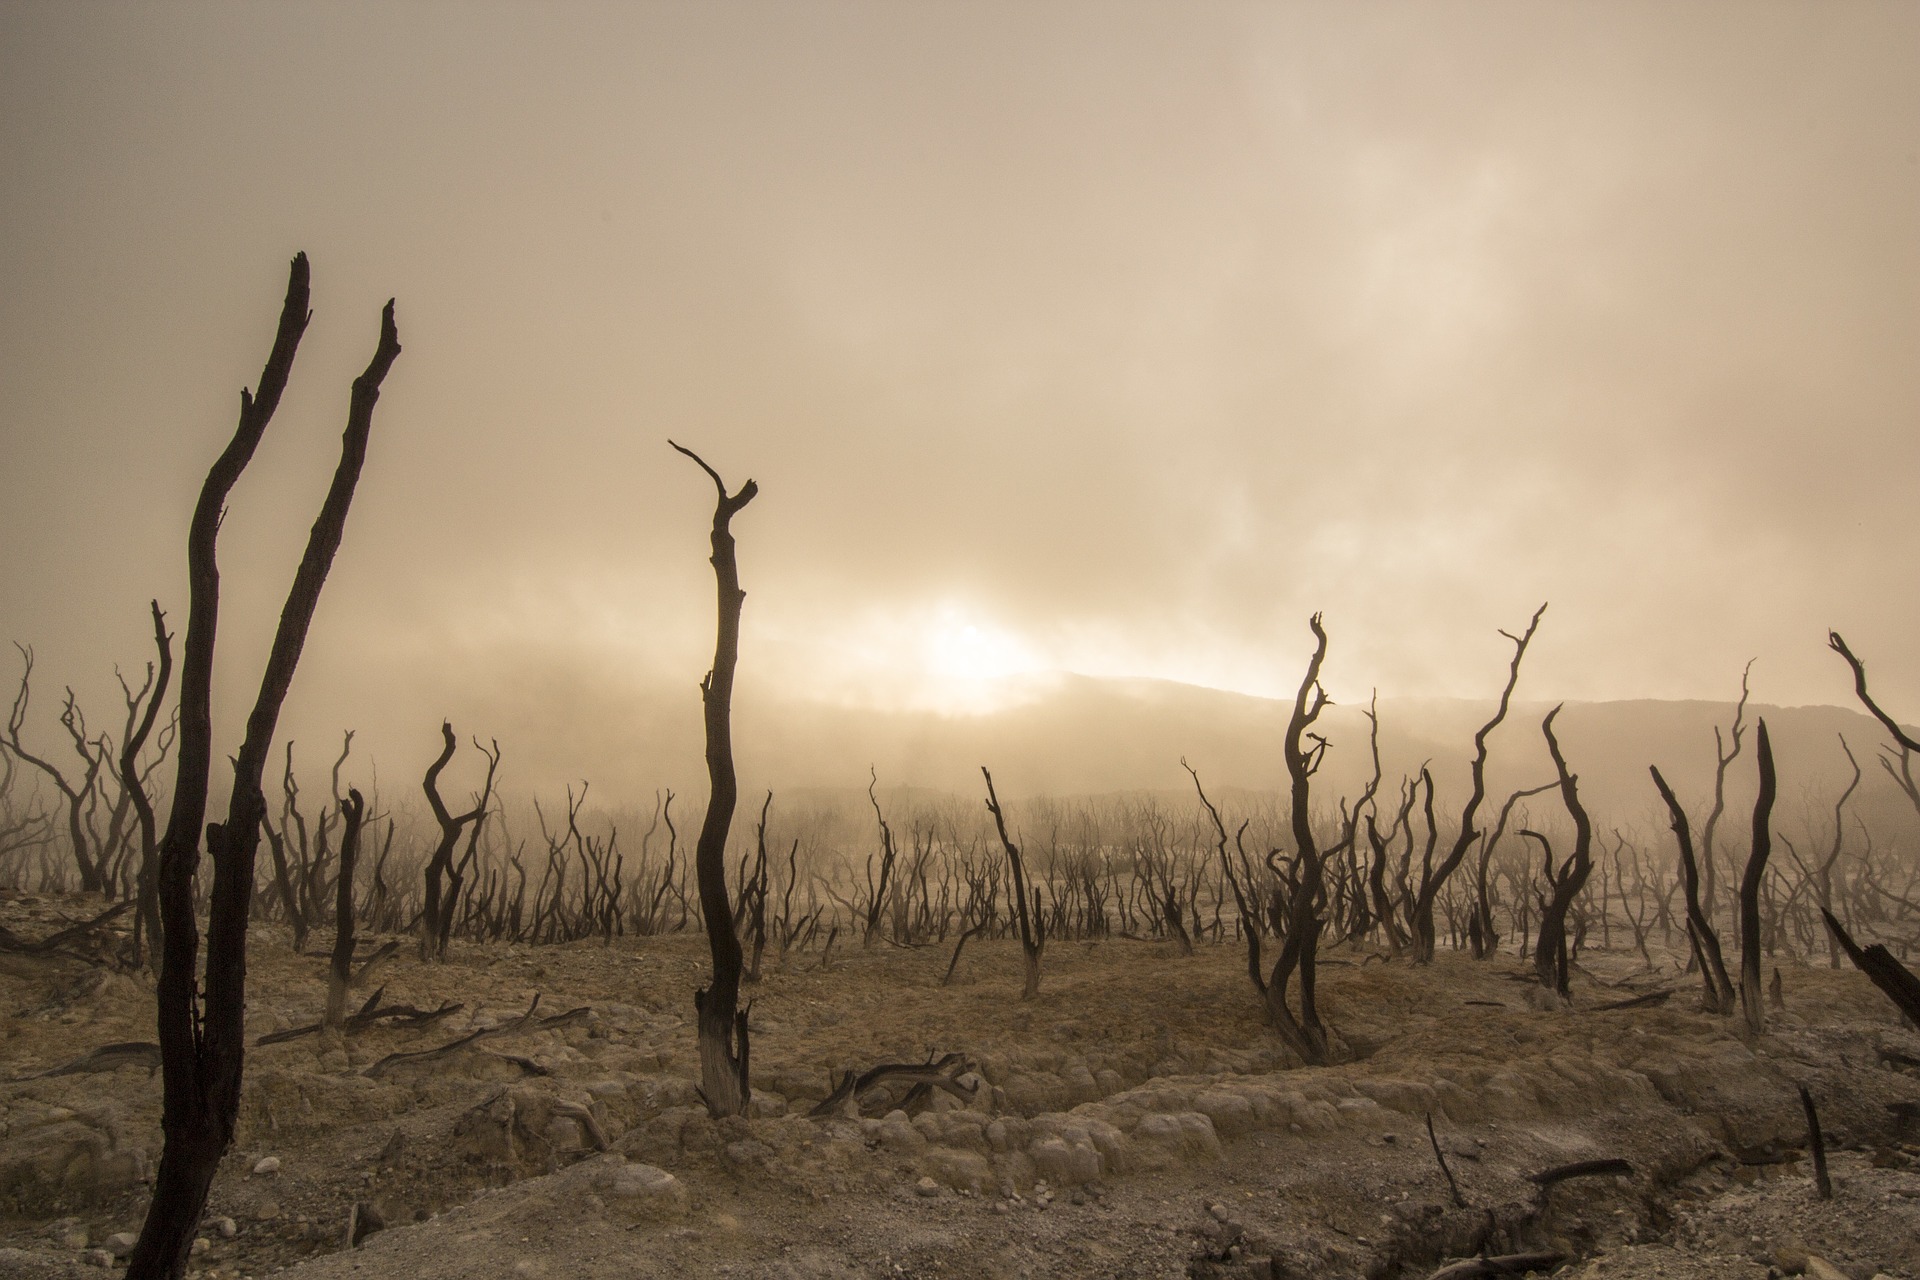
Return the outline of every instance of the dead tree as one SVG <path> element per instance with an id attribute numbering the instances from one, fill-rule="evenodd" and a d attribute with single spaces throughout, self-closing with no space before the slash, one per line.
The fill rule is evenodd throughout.
<path id="1" fill-rule="evenodd" d="M 1920 1026 L 1920 978 L 1900 964 L 1884 945 L 1875 944 L 1862 948 L 1830 912 L 1822 910 L 1821 914 L 1829 932 L 1855 966 L 1873 982 L 1915 1026 Z"/>
<path id="2" fill-rule="evenodd" d="M 485 782 L 473 808 L 459 815 L 452 815 L 438 792 L 437 780 L 456 750 L 455 736 L 449 722 L 442 722 L 443 748 L 426 772 L 422 787 L 441 834 L 425 870 L 425 903 L 420 926 L 420 950 L 423 961 L 444 957 L 465 872 L 473 861 L 490 803 L 492 790 L 501 753 L 496 739 L 490 749 L 474 744 L 488 760 Z M 472 823 L 467 851 L 457 869 L 454 863 L 454 851 L 462 832 Z M 443 893 L 442 877 L 448 882 Z"/>
<path id="3" fill-rule="evenodd" d="M 1710 921 L 1715 913 L 1718 862 L 1714 836 L 1724 810 L 1726 773 L 1742 751 L 1745 728 L 1744 715 L 1749 696 L 1751 660 L 1743 670 L 1741 692 L 1730 729 L 1724 740 L 1718 725 L 1714 727 L 1716 759 L 1713 802 L 1702 828 L 1699 855 L 1703 863 L 1701 891 L 1702 909 Z"/>
<path id="4" fill-rule="evenodd" d="M 1761 979 L 1761 929 L 1759 897 L 1771 848 L 1771 812 L 1775 797 L 1775 771 L 1765 719 L 1757 721 L 1756 747 L 1759 775 L 1759 784 L 1754 813 L 1751 848 L 1741 886 L 1739 908 L 1742 952 L 1740 993 L 1746 1029 L 1756 1036 L 1764 1030 L 1765 1018 Z"/>
<path id="5" fill-rule="evenodd" d="M 1461 813 L 1457 834 L 1450 852 L 1437 868 L 1423 868 L 1421 882 L 1413 903 L 1411 923 L 1413 958 L 1416 963 L 1431 963 L 1435 953 L 1434 904 L 1440 892 L 1482 833 L 1473 825 L 1484 796 L 1488 737 L 1503 721 L 1509 709 L 1525 652 L 1548 605 L 1544 602 L 1533 615 L 1523 635 L 1515 636 L 1503 630 L 1499 633 L 1515 645 L 1508 676 L 1494 714 L 1473 737 L 1475 753 L 1471 765 L 1471 791 Z M 1429 779 L 1429 802 L 1433 790 Z"/>
<path id="6" fill-rule="evenodd" d="M 703 702 L 710 798 L 696 846 L 696 873 L 701 909 L 709 940 L 713 967 L 712 984 L 695 992 L 703 1099 L 713 1119 L 744 1114 L 750 1097 L 748 1015 L 737 1007 L 744 958 L 727 896 L 725 850 L 737 798 L 737 784 L 731 745 L 730 712 L 744 593 L 740 587 L 731 519 L 757 495 L 757 484 L 751 479 L 731 495 L 719 474 L 694 452 L 669 441 L 673 448 L 697 463 L 713 482 L 717 496 L 710 537 L 717 590 L 717 633 L 714 663 L 700 686 Z"/>
<path id="7" fill-rule="evenodd" d="M 882 847 L 878 881 L 874 883 L 872 859 L 870 854 L 867 864 L 867 897 L 862 946 L 872 948 L 877 935 L 880 921 L 886 902 L 897 853 L 891 829 L 877 799 L 877 770 L 870 766 L 869 800 L 877 821 L 882 839 Z"/>
<path id="8" fill-rule="evenodd" d="M 1513 809 L 1519 801 L 1558 788 L 1557 780 L 1532 788 L 1516 790 L 1505 801 L 1492 830 L 1482 842 L 1476 866 L 1475 901 L 1469 923 L 1469 939 L 1474 959 L 1489 959 L 1497 954 L 1500 937 L 1495 927 L 1493 915 L 1494 890 L 1489 875 L 1493 856 L 1509 824 Z"/>
<path id="9" fill-rule="evenodd" d="M 156 817 L 146 790 L 145 776 L 139 767 L 138 758 L 155 725 L 158 710 L 169 686 L 173 663 L 170 633 L 166 632 L 164 616 L 157 601 L 149 601 L 159 663 L 157 677 L 146 704 L 145 713 L 133 732 L 126 735 L 119 762 L 121 785 L 134 806 L 140 839 L 141 858 L 136 879 L 137 910 L 133 944 L 136 964 L 140 961 L 144 952 L 160 935 L 157 893 L 158 852 L 159 847 Z M 157 966 L 158 950 L 152 952 Z"/>
<path id="10" fill-rule="evenodd" d="M 1553 723 L 1562 708 L 1557 705 L 1545 718 L 1541 727 L 1558 776 L 1563 801 L 1575 825 L 1575 843 L 1573 851 L 1555 875 L 1551 852 L 1543 836 L 1533 835 L 1547 849 L 1547 872 L 1552 891 L 1541 917 L 1534 955 L 1536 974 L 1543 988 L 1565 1000 L 1570 995 L 1566 949 L 1566 918 L 1591 873 L 1591 823 L 1577 792 L 1577 776 L 1570 773 L 1553 730 Z"/>
<path id="11" fill-rule="evenodd" d="M 1290 783 L 1291 831 L 1296 848 L 1280 952 L 1267 982 L 1265 993 L 1269 1015 L 1284 1040 L 1307 1063 L 1320 1066 L 1331 1060 L 1327 1033 L 1317 1011 L 1316 984 L 1317 945 L 1323 922 L 1318 901 L 1323 888 L 1323 861 L 1310 819 L 1310 780 L 1324 758 L 1328 741 L 1310 728 L 1330 701 L 1318 679 L 1329 643 L 1318 612 L 1309 619 L 1316 646 L 1296 696 L 1283 741 L 1283 752 Z M 1288 989 L 1297 974 L 1299 982 L 1298 1015 L 1288 1004 Z"/>
<path id="12" fill-rule="evenodd" d="M 1650 766 L 1651 776 L 1669 812 L 1672 827 L 1678 846 L 1686 904 L 1688 931 L 1694 957 L 1701 970 L 1704 985 L 1703 1004 L 1708 1013 L 1731 1015 L 1734 1005 L 1733 987 L 1727 973 L 1719 940 L 1701 900 L 1699 871 L 1694 854 L 1687 815 L 1657 767 Z"/>
<path id="13" fill-rule="evenodd" d="M 981 766 L 988 792 L 987 806 L 994 819 L 996 829 L 1009 863 L 1012 893 L 1025 962 L 1025 977 L 1021 999 L 1033 999 L 1039 991 L 1041 958 L 1046 938 L 1044 917 L 1040 913 L 1039 889 L 1031 889 L 1032 907 L 1029 911 L 1029 890 L 1020 849 L 1010 838 L 989 770 Z"/>
<path id="14" fill-rule="evenodd" d="M 340 807 L 343 826 L 341 841 L 339 874 L 336 887 L 335 938 L 330 957 L 328 989 L 324 1020 L 327 1027 L 339 1026 L 344 1016 L 355 943 L 355 921 L 353 885 L 366 804 L 358 790 L 350 789 Z"/>
<path id="15" fill-rule="evenodd" d="M 255 396 L 243 391 L 237 432 L 210 470 L 193 513 L 188 540 L 189 612 L 181 670 L 181 727 L 172 805 L 160 853 L 159 892 L 163 951 L 156 998 L 163 1073 L 163 1148 L 148 1212 L 125 1274 L 133 1280 L 178 1280 L 183 1275 L 215 1171 L 234 1134 L 244 1065 L 246 937 L 260 827 L 265 809 L 262 780 L 271 740 L 344 526 L 361 468 L 381 383 L 400 351 L 391 300 L 384 309 L 377 353 L 353 387 L 341 458 L 290 589 L 238 756 L 226 822 L 206 826 L 206 846 L 214 865 L 203 993 L 198 980 L 199 940 L 192 893 L 208 794 L 212 744 L 211 692 L 219 584 L 215 545 L 227 497 L 255 451 L 280 398 L 308 316 L 309 268 L 304 253 L 294 259 L 277 335 Z"/>
<path id="16" fill-rule="evenodd" d="M 1920 786 L 1913 777 L 1912 760 L 1914 753 L 1920 752 L 1920 742 L 1904 731 L 1896 720 L 1876 703 L 1870 694 L 1864 663 L 1855 656 L 1838 632 L 1829 632 L 1829 647 L 1847 662 L 1854 677 L 1856 694 L 1864 706 L 1886 729 L 1900 751 L 1898 767 L 1885 752 L 1880 758 L 1883 769 L 1901 788 L 1916 811 L 1920 814 Z"/>
<path id="17" fill-rule="evenodd" d="M 15 643 L 24 663 L 21 681 L 6 727 L 5 748 L 46 776 L 66 801 L 68 835 L 81 880 L 81 891 L 112 896 L 105 874 L 106 850 L 95 850 L 96 841 L 90 840 L 85 815 L 96 798 L 99 774 L 106 761 L 103 738 L 97 743 L 89 738 L 84 718 L 69 687 L 59 719 L 81 760 L 83 771 L 72 780 L 53 762 L 26 749 L 20 736 L 30 698 L 30 683 L 34 662 L 33 648 Z"/>

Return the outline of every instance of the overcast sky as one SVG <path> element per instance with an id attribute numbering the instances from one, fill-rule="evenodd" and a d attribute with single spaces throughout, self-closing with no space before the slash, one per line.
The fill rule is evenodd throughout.
<path id="1" fill-rule="evenodd" d="M 1920 5 L 1898 4 L 1097 4 L 0 5 L 0 637 L 35 646 L 37 715 L 71 682 L 106 712 L 111 664 L 144 662 L 149 596 L 185 627 L 184 531 L 196 492 L 266 354 L 294 251 L 312 256 L 314 314 L 287 397 L 223 527 L 222 708 L 234 731 L 339 445 L 349 384 L 373 352 L 380 305 L 394 295 L 403 350 L 379 405 L 369 463 L 287 714 L 300 733 L 404 724 L 430 753 L 443 714 L 482 734 L 544 714 L 596 741 L 630 729 L 585 721 L 658 705 L 692 721 L 711 644 L 710 485 L 666 440 L 671 435 L 763 494 L 736 520 L 747 599 L 742 695 L 965 710 L 984 703 L 987 677 L 1052 670 L 1155 676 L 1268 694 L 1298 683 L 1310 611 L 1326 611 L 1335 697 L 1494 694 L 1515 628 L 1552 600 L 1525 679 L 1533 698 L 1728 697 L 1752 657 L 1756 697 L 1785 704 L 1850 700 L 1824 631 L 1841 628 L 1909 719 L 1920 712 L 1915 494 L 1920 439 Z"/>

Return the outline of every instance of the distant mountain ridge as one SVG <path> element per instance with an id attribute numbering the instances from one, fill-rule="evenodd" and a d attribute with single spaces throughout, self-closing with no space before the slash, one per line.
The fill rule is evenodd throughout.
<path id="1" fill-rule="evenodd" d="M 957 716 L 798 704 L 742 711 L 737 741 L 744 771 L 802 786 L 845 786 L 873 763 L 884 782 L 969 793 L 979 787 L 979 765 L 992 767 L 998 786 L 1018 795 L 1191 790 L 1179 761 L 1185 758 L 1211 787 L 1272 791 L 1285 788 L 1282 740 L 1292 702 L 1158 680 L 1065 676 L 1026 703 L 988 714 Z M 1647 769 L 1657 764 L 1690 809 L 1703 814 L 1711 798 L 1716 724 L 1727 735 L 1735 704 L 1709 701 L 1567 702 L 1555 726 L 1588 807 L 1610 823 L 1666 823 Z M 1727 776 L 1728 824 L 1749 823 L 1755 785 L 1754 725 L 1766 718 L 1780 775 L 1780 815 L 1808 810 L 1830 826 L 1831 806 L 1851 774 L 1839 741 L 1844 734 L 1864 774 L 1856 801 L 1890 820 L 1913 816 L 1876 759 L 1886 734 L 1865 713 L 1833 706 L 1781 707 L 1749 703 L 1745 747 Z M 1382 698 L 1378 710 L 1384 790 L 1429 763 L 1443 810 L 1464 800 L 1474 733 L 1496 708 L 1492 699 Z M 1489 741 L 1489 794 L 1495 804 L 1510 791 L 1554 779 L 1540 725 L 1553 704 L 1518 700 Z M 1325 710 L 1315 728 L 1331 742 L 1315 791 L 1328 800 L 1358 794 L 1372 769 L 1364 709 L 1337 704 Z"/>

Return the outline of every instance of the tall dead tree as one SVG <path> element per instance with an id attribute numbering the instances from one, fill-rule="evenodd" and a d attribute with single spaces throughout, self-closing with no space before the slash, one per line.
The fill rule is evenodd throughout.
<path id="1" fill-rule="evenodd" d="M 344 1017 L 355 943 L 355 919 L 353 885 L 366 809 L 363 797 L 357 789 L 350 789 L 339 805 L 343 826 L 338 879 L 336 884 L 335 939 L 330 953 L 328 986 L 324 1020 L 328 1027 L 338 1027 Z"/>
<path id="2" fill-rule="evenodd" d="M 1457 835 L 1449 853 L 1437 868 L 1424 869 L 1412 909 L 1413 958 L 1416 963 L 1431 963 L 1435 952 L 1434 906 L 1440 892 L 1482 833 L 1473 824 L 1485 796 L 1485 775 L 1488 751 L 1487 738 L 1503 721 L 1508 712 L 1524 655 L 1548 604 L 1543 602 L 1520 637 L 1501 629 L 1500 633 L 1515 645 L 1509 671 L 1495 714 L 1474 735 L 1475 752 L 1471 765 L 1471 791 L 1461 813 Z"/>
<path id="3" fill-rule="evenodd" d="M 136 880 L 135 956 L 137 962 L 144 947 L 154 948 L 161 933 L 158 910 L 157 887 L 159 844 L 156 817 L 145 787 L 145 779 L 138 765 L 139 755 L 154 727 L 157 714 L 170 683 L 173 661 L 170 633 L 166 632 L 164 615 L 155 599 L 150 605 L 159 662 L 158 675 L 147 702 L 143 718 L 123 743 L 119 764 L 122 787 L 135 808 L 141 845 L 141 859 Z M 151 951 L 157 961 L 158 950 Z"/>
<path id="4" fill-rule="evenodd" d="M 1592 834 L 1590 819 L 1578 795 L 1577 776 L 1570 772 L 1553 729 L 1554 721 L 1562 708 L 1558 705 L 1544 718 L 1542 729 L 1559 781 L 1562 798 L 1575 826 L 1575 846 L 1556 874 L 1551 851 L 1544 838 L 1530 832 L 1547 850 L 1547 871 L 1552 893 L 1542 913 L 1536 942 L 1535 969 L 1542 987 L 1564 999 L 1570 996 L 1566 950 L 1566 919 L 1574 901 L 1584 887 L 1593 867 L 1590 854 Z"/>
<path id="5" fill-rule="evenodd" d="M 439 839 L 425 869 L 425 903 L 420 928 L 420 950 L 422 959 L 430 960 L 444 957 L 464 877 L 476 854 L 479 837 L 487 815 L 501 753 L 496 739 L 490 749 L 474 744 L 489 761 L 483 788 L 475 797 L 474 807 L 458 815 L 451 814 L 439 793 L 437 780 L 457 749 L 450 722 L 442 722 L 443 751 L 428 768 L 423 781 L 423 790 L 440 831 Z M 471 825 L 467 851 L 457 868 L 454 862 L 454 852 L 463 830 L 467 828 Z M 442 877 L 448 882 L 443 894 Z"/>
<path id="6" fill-rule="evenodd" d="M 710 535 L 712 565 L 716 576 L 718 621 L 714 662 L 701 684 L 710 797 L 696 847 L 696 880 L 713 963 L 712 984 L 695 992 L 703 1099 L 712 1118 L 744 1114 L 749 1100 L 748 1013 L 737 1008 L 744 959 L 728 898 L 725 861 L 726 843 L 738 797 L 731 743 L 730 712 L 744 593 L 740 587 L 731 519 L 757 495 L 757 484 L 751 479 L 731 495 L 719 474 L 694 452 L 669 440 L 673 448 L 696 463 L 712 481 L 718 493 Z"/>
<path id="7" fill-rule="evenodd" d="M 1694 957 L 1701 970 L 1705 987 L 1703 1003 L 1706 1012 L 1727 1015 L 1733 1011 L 1734 995 L 1718 938 L 1701 900 L 1699 871 L 1693 849 L 1687 815 L 1657 767 L 1650 766 L 1651 776 L 1670 814 L 1671 827 L 1678 843 L 1689 936 Z"/>
<path id="8" fill-rule="evenodd" d="M 1771 848 L 1771 814 L 1776 788 L 1775 768 L 1765 721 L 1762 717 L 1756 725 L 1756 753 L 1760 777 L 1753 819 L 1751 847 L 1740 890 L 1740 933 L 1742 949 L 1740 994 L 1746 1030 L 1755 1036 L 1764 1030 L 1765 1012 L 1761 979 L 1762 943 L 1759 897 Z"/>
<path id="9" fill-rule="evenodd" d="M 1746 726 L 1744 717 L 1750 691 L 1750 672 L 1753 664 L 1751 659 L 1743 670 L 1741 691 L 1729 732 L 1724 738 L 1718 725 L 1714 727 L 1716 764 L 1715 768 L 1713 802 L 1702 828 L 1699 854 L 1702 864 L 1701 900 L 1706 919 L 1711 920 L 1715 914 L 1717 891 L 1717 848 L 1715 840 L 1716 829 L 1725 807 L 1725 780 L 1728 769 L 1741 754 Z"/>
<path id="10" fill-rule="evenodd" d="M 1283 740 L 1283 753 L 1290 783 L 1291 831 L 1296 849 L 1293 862 L 1292 887 L 1285 917 L 1285 936 L 1265 990 L 1269 1015 L 1284 1040 L 1307 1064 L 1322 1065 L 1331 1059 L 1327 1033 L 1317 1011 L 1316 982 L 1317 947 L 1323 922 L 1319 900 L 1324 886 L 1324 863 L 1311 822 L 1309 781 L 1323 760 L 1328 741 L 1310 729 L 1330 701 L 1318 679 L 1329 643 L 1318 612 L 1309 619 L 1316 646 L 1300 686 Z M 1299 981 L 1298 1014 L 1288 1004 L 1288 989 L 1296 975 Z"/>
<path id="11" fill-rule="evenodd" d="M 164 1145 L 149 1209 L 125 1274 L 133 1280 L 176 1280 L 183 1275 L 215 1172 L 234 1135 L 243 1072 L 247 926 L 254 884 L 254 864 L 265 807 L 262 779 L 271 740 L 344 526 L 361 468 L 382 382 L 400 351 L 391 300 L 385 307 L 375 356 L 353 386 L 341 458 L 294 577 L 237 757 L 227 819 L 205 828 L 206 851 L 214 865 L 203 990 L 198 980 L 199 938 L 192 894 L 209 785 L 212 744 L 211 690 L 219 589 L 216 541 L 227 497 L 255 451 L 279 401 L 308 318 L 309 268 L 304 253 L 294 258 L 278 331 L 256 395 L 243 390 L 238 428 L 206 478 L 191 520 L 188 539 L 189 611 L 181 669 L 181 719 L 176 778 L 167 830 L 161 842 L 158 892 L 163 935 L 156 1001 L 162 1061 Z"/>
<path id="12" fill-rule="evenodd" d="M 981 766 L 988 792 L 987 806 L 994 819 L 996 830 L 1009 863 L 1013 897 L 1025 963 L 1025 975 L 1021 999 L 1033 999 L 1039 991 L 1041 959 L 1046 939 L 1045 919 L 1040 910 L 1039 891 L 1029 888 L 1020 849 L 1010 837 L 990 773 L 986 767 Z M 1028 905 L 1031 891 L 1032 909 Z"/>

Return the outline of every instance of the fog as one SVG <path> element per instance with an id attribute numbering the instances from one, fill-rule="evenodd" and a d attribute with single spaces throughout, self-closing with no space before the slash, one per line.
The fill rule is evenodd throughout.
<path id="1" fill-rule="evenodd" d="M 411 778 L 435 752 L 441 718 L 505 747 L 509 780 L 607 779 L 630 798 L 698 778 L 698 692 L 712 647 L 711 485 L 665 442 L 675 437 L 762 494 L 735 522 L 747 599 L 739 711 L 742 758 L 770 786 L 878 760 L 919 785 L 966 786 L 874 726 L 912 716 L 994 751 L 988 713 L 1012 715 L 1069 676 L 1163 680 L 1257 696 L 1291 695 L 1310 648 L 1304 619 L 1322 610 L 1334 639 L 1325 678 L 1340 703 L 1497 695 L 1513 631 L 1550 599 L 1521 687 L 1529 700 L 1730 699 L 1750 658 L 1756 700 L 1779 705 L 1852 703 L 1825 630 L 1845 632 L 1891 707 L 1920 709 L 1911 499 L 1920 431 L 1920 12 L 1910 5 L 1096 5 L 6 5 L 0 17 L 0 408 L 7 499 L 0 507 L 0 633 L 36 651 L 33 733 L 49 738 L 62 685 L 110 723 L 114 669 L 148 659 L 147 599 L 185 627 L 184 529 L 198 488 L 267 352 L 291 254 L 312 255 L 315 315 L 269 438 L 237 490 L 222 533 L 221 728 L 235 741 L 294 563 L 331 471 L 351 380 L 373 351 L 380 305 L 395 296 L 403 354 L 384 388 L 365 477 L 282 724 L 317 764 L 351 727 L 364 759 Z"/>

